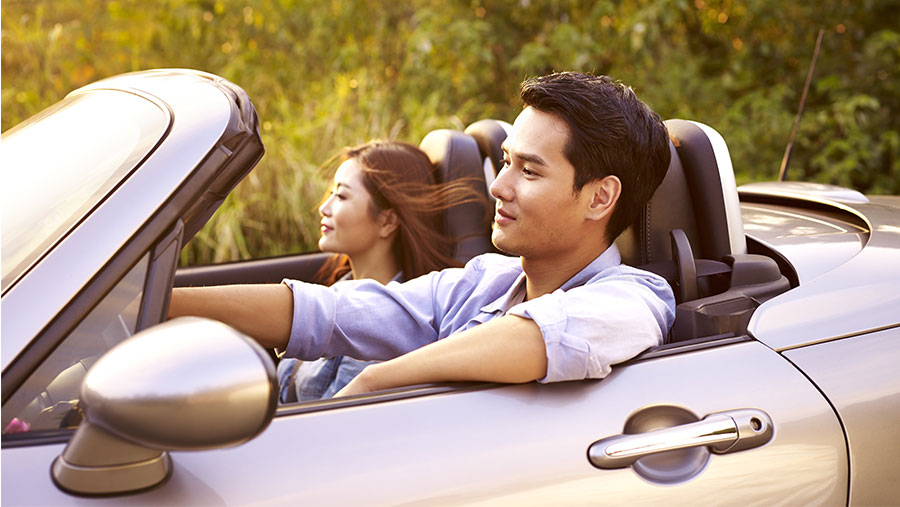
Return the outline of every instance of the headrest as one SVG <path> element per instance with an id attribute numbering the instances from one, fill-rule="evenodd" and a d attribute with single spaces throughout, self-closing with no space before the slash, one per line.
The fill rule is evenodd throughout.
<path id="1" fill-rule="evenodd" d="M 634 225 L 625 231 L 616 241 L 625 263 L 633 265 L 646 265 L 672 259 L 670 230 L 683 229 L 696 258 L 719 260 L 730 254 L 746 253 L 746 245 L 732 166 L 726 145 L 720 135 L 708 126 L 684 120 L 667 120 L 665 124 L 669 132 L 671 156 L 669 168 L 664 179 Z"/>
<path id="2" fill-rule="evenodd" d="M 730 254 L 746 254 L 747 249 L 736 183 L 730 155 L 726 143 L 720 134 L 709 126 L 697 122 L 674 119 L 665 122 L 683 167 L 694 204 L 698 228 L 699 241 L 694 247 L 702 258 L 717 259 Z"/>
<path id="3" fill-rule="evenodd" d="M 649 202 L 643 208 L 636 222 L 619 236 L 615 242 L 620 251 L 623 263 L 635 266 L 645 265 L 672 259 L 670 230 L 680 228 L 684 231 L 693 246 L 697 241 L 697 229 L 693 206 L 684 171 L 674 145 L 670 142 L 670 163 L 666 175 Z"/>
<path id="4" fill-rule="evenodd" d="M 502 160 L 503 158 L 501 146 L 511 130 L 512 125 L 504 121 L 491 119 L 482 119 L 470 125 L 465 129 L 465 133 L 473 137 L 477 143 L 481 156 L 484 161 L 484 166 L 485 178 L 489 185 L 501 169 L 503 164 Z"/>
<path id="5" fill-rule="evenodd" d="M 482 168 L 482 161 L 477 144 L 471 136 L 458 131 L 442 129 L 430 132 L 425 136 L 419 146 L 427 155 L 435 166 L 439 182 L 448 182 L 463 178 L 470 178 L 470 185 L 484 198 L 484 202 L 472 202 L 453 206 L 444 212 L 447 234 L 456 241 L 453 257 L 463 263 L 476 255 L 494 251 L 491 242 L 490 218 L 492 210 L 488 207 L 489 199 Z"/>

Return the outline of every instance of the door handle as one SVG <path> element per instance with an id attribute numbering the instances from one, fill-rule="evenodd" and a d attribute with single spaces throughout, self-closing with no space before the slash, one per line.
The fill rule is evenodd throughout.
<path id="1" fill-rule="evenodd" d="M 588 449 L 589 460 L 594 466 L 604 469 L 615 469 L 629 467 L 640 458 L 663 452 L 694 447 L 707 446 L 713 453 L 720 454 L 740 451 L 762 445 L 771 440 L 773 433 L 773 424 L 767 413 L 757 409 L 739 409 L 710 414 L 699 421 L 638 434 L 624 434 L 608 437 L 594 442 Z"/>

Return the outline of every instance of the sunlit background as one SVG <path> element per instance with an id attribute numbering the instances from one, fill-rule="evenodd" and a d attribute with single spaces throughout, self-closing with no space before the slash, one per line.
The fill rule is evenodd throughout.
<path id="1" fill-rule="evenodd" d="M 258 108 L 267 155 L 182 255 L 182 263 L 202 263 L 314 250 L 319 231 L 315 207 L 327 183 L 317 170 L 336 150 L 381 136 L 418 143 L 427 131 L 439 128 L 461 128 L 484 117 L 513 120 L 519 108 L 517 88 L 522 78 L 564 69 L 608 74 L 629 84 L 664 117 L 699 120 L 717 129 L 728 142 L 739 183 L 775 178 L 792 128 L 818 31 L 823 28 L 825 35 L 787 178 L 848 186 L 867 193 L 900 193 L 900 33 L 898 0 L 863 0 L 787 2 L 781 0 L 511 1 L 447 1 L 405 0 L 335 1 L 320 0 L 200 1 L 2 0 L 2 131 L 7 129 L 89 82 L 118 73 L 160 67 L 189 67 L 216 73 L 244 87 Z"/>

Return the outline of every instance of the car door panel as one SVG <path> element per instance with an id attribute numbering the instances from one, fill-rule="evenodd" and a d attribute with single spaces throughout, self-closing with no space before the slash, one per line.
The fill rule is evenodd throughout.
<path id="1" fill-rule="evenodd" d="M 725 490 L 734 503 L 838 504 L 846 502 L 848 466 L 844 435 L 831 407 L 799 371 L 773 351 L 756 342 L 747 342 L 631 363 L 616 369 L 607 379 L 542 385 L 535 383 L 460 391 L 408 399 L 306 412 L 285 407 L 261 435 L 242 446 L 221 450 L 172 454 L 174 469 L 169 480 L 155 489 L 127 497 L 131 503 L 183 504 L 189 501 L 206 504 L 417 504 L 436 505 L 503 501 L 517 504 L 656 503 L 717 503 Z M 630 417 L 669 406 L 700 418 L 708 414 L 744 408 L 764 410 L 771 418 L 775 433 L 766 445 L 729 454 L 707 456 L 692 478 L 663 484 L 638 474 L 633 467 L 614 470 L 597 469 L 588 462 L 587 449 L 597 440 L 622 433 Z M 29 449 L 4 449 L 4 467 L 41 466 L 45 483 L 33 488 L 16 488 L 16 492 L 31 491 L 34 497 L 9 499 L 13 503 L 80 503 L 50 485 L 48 453 L 42 448 L 42 459 L 16 459 Z"/>
<path id="2" fill-rule="evenodd" d="M 889 329 L 787 351 L 783 354 L 796 364 L 817 384 L 835 407 L 847 432 L 850 467 L 850 505 L 884 505 L 896 503 L 900 497 L 900 471 L 895 462 L 900 452 L 900 432 L 896 429 L 900 416 L 900 371 L 897 366 L 900 361 L 900 326 Z"/>

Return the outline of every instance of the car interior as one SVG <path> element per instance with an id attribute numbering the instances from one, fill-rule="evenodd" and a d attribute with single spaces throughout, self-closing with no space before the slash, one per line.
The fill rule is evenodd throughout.
<path id="1" fill-rule="evenodd" d="M 676 321 L 661 349 L 670 349 L 679 344 L 695 343 L 747 335 L 747 325 L 754 310 L 763 302 L 789 289 L 792 285 L 773 253 L 756 244 L 750 245 L 754 253 L 748 253 L 730 158 L 723 139 L 711 128 L 695 122 L 673 119 L 665 121 L 670 135 L 671 161 L 665 178 L 635 223 L 616 240 L 624 262 L 662 275 L 672 286 L 677 302 Z M 468 126 L 464 132 L 444 129 L 429 132 L 419 144 L 436 166 L 440 182 L 466 178 L 488 197 L 488 182 L 502 166 L 501 145 L 511 127 L 507 122 L 484 118 Z M 192 286 L 238 283 L 278 283 L 285 277 L 318 283 L 317 272 L 329 254 L 310 253 L 213 265 L 180 268 L 175 275 L 175 286 Z M 447 231 L 457 242 L 453 256 L 462 263 L 478 254 L 495 251 L 490 242 L 490 210 L 476 203 L 468 203 L 446 210 L 445 215 Z"/>
<path id="2" fill-rule="evenodd" d="M 671 284 L 677 300 L 676 320 L 665 343 L 641 354 L 634 361 L 747 338 L 747 322 L 755 309 L 763 302 L 797 285 L 789 267 L 763 245 L 745 238 L 730 159 L 722 137 L 705 125 L 682 120 L 667 120 L 672 158 L 665 178 L 636 221 L 616 241 L 624 262 L 660 274 Z M 486 118 L 470 125 L 464 132 L 446 129 L 432 131 L 424 137 L 419 147 L 433 160 L 438 181 L 464 180 L 485 197 L 484 203 L 471 202 L 455 206 L 444 212 L 446 230 L 456 240 L 453 255 L 461 263 L 479 254 L 496 251 L 490 242 L 492 208 L 487 186 L 502 166 L 502 145 L 511 125 Z M 284 277 L 319 283 L 318 271 L 331 254 L 317 252 L 178 269 L 174 282 L 177 287 L 239 283 L 279 283 Z M 33 380 L 47 389 L 27 389 L 41 394 L 30 403 L 42 414 L 29 418 L 39 427 L 72 427 L 78 421 L 65 419 L 75 412 L 69 400 L 78 398 L 71 393 L 90 364 L 84 360 L 68 368 L 55 367 Z M 71 355 L 93 362 L 98 353 L 83 351 Z M 70 340 L 79 347 L 83 340 Z M 28 404 L 27 395 L 20 404 Z"/>

